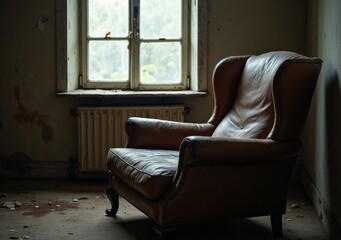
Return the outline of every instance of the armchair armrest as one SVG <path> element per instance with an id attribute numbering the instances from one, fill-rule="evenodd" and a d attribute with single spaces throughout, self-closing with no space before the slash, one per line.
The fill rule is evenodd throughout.
<path id="1" fill-rule="evenodd" d="M 292 158 L 298 156 L 302 145 L 300 141 L 294 141 L 286 143 L 281 143 L 268 139 L 248 139 L 226 138 L 191 136 L 186 138 L 185 138 L 181 146 L 180 151 L 189 155 L 187 159 L 187 165 L 196 166 L 206 166 L 227 165 L 251 163 L 273 161 Z"/>
<path id="2" fill-rule="evenodd" d="M 127 120 L 126 125 L 126 131 L 128 138 L 127 147 L 136 148 L 163 149 L 167 149 L 178 150 L 182 142 L 185 137 L 193 135 L 206 136 L 211 136 L 215 128 L 215 126 L 209 123 L 195 124 L 197 123 L 188 123 L 171 121 L 156 119 L 132 117 Z"/>

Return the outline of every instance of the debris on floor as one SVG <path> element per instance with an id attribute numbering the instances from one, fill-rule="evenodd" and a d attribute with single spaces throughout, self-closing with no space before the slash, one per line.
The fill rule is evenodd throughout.
<path id="1" fill-rule="evenodd" d="M 73 197 L 72 200 L 72 202 L 76 203 L 80 201 L 81 200 L 89 200 L 89 198 L 87 197 L 78 197 L 80 198 Z"/>
<path id="2" fill-rule="evenodd" d="M 297 203 L 293 204 L 292 203 L 290 207 L 293 209 L 298 208 L 300 208 L 300 205 Z"/>
<path id="3" fill-rule="evenodd" d="M 90 183 L 61 182 L 57 190 L 55 181 L 24 181 L 25 184 L 30 186 L 25 188 L 30 193 L 23 193 L 17 190 L 23 181 L 5 182 L 0 182 L 0 192 L 7 194 L 6 198 L 0 198 L 0 239 L 37 239 L 59 240 L 92 239 L 118 239 L 122 240 L 143 239 L 154 239 L 154 225 L 149 218 L 121 197 L 120 198 L 120 207 L 116 218 L 106 218 L 104 211 L 110 204 L 105 193 L 106 183 L 89 185 Z M 199 240 L 204 239 L 213 240 L 217 239 L 252 240 L 272 240 L 278 239 L 272 237 L 271 222 L 268 216 L 245 219 L 234 219 L 220 222 L 197 224 L 180 228 L 177 239 L 181 240 L 191 238 Z M 298 186 L 293 186 L 289 189 L 295 193 L 289 195 L 287 205 L 287 212 L 283 217 L 283 225 L 284 237 L 279 239 L 302 240 L 325 240 L 329 239 L 319 221 L 312 204 L 305 198 L 303 190 Z M 13 211 L 1 207 L 2 202 L 14 200 L 21 202 L 22 206 L 17 208 Z M 79 202 L 71 202 L 76 198 Z"/>
<path id="4" fill-rule="evenodd" d="M 299 203 L 293 203 L 290 205 L 290 209 L 288 209 L 288 213 L 289 212 L 293 211 L 293 214 L 295 214 L 297 219 L 298 218 L 300 219 L 304 218 L 304 215 L 302 213 L 305 211 L 306 203 L 303 202 Z M 288 221 L 289 221 L 289 219 L 285 219 Z"/>
<path id="5" fill-rule="evenodd" d="M 23 205 L 20 202 L 16 201 L 8 201 L 1 203 L 1 207 L 3 208 L 7 208 L 8 209 L 13 210 L 17 207 L 21 207 Z"/>
<path id="6" fill-rule="evenodd" d="M 23 235 L 22 237 L 16 236 L 11 236 L 10 239 L 20 239 L 18 240 L 23 239 L 29 239 L 31 238 L 27 235 Z"/>
<path id="7" fill-rule="evenodd" d="M 20 230 L 18 232 L 18 229 L 10 229 L 9 232 L 9 239 L 17 239 L 21 240 L 30 239 L 30 236 L 25 233 L 20 234 L 19 232 Z M 29 227 L 25 225 L 24 227 L 23 225 L 23 228 L 27 228 Z"/>
<path id="8" fill-rule="evenodd" d="M 78 198 L 78 200 L 88 200 L 90 198 L 86 197 L 82 197 Z"/>

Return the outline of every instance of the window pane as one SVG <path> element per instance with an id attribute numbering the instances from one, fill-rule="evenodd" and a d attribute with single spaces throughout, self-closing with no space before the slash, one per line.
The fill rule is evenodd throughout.
<path id="1" fill-rule="evenodd" d="M 129 55 L 129 50 L 127 49 L 128 41 L 89 41 L 89 52 L 88 75 L 89 75 L 88 79 L 91 81 L 128 81 Z"/>
<path id="2" fill-rule="evenodd" d="M 181 44 L 177 42 L 159 42 L 155 43 L 141 43 L 140 54 L 140 80 L 142 84 L 173 84 L 181 82 L 181 59 L 180 55 L 181 51 Z"/>
<path id="3" fill-rule="evenodd" d="M 181 27 L 182 21 L 181 0 L 143 0 L 140 4 L 140 32 L 141 38 L 146 39 L 172 38 L 177 39 L 181 38 Z"/>
<path id="4" fill-rule="evenodd" d="M 89 37 L 105 37 L 109 31 L 111 37 L 123 37 L 128 35 L 128 26 L 129 28 L 128 13 L 129 13 L 128 8 L 129 1 L 117 0 L 89 0 Z"/>

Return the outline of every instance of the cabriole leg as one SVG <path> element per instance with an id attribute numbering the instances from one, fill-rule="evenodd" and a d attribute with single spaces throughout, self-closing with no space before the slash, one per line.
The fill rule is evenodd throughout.
<path id="1" fill-rule="evenodd" d="M 108 216 L 115 216 L 118 210 L 119 204 L 119 194 L 112 188 L 107 188 L 106 193 L 109 200 L 111 204 L 111 209 L 106 209 L 106 211 L 105 211 Z"/>

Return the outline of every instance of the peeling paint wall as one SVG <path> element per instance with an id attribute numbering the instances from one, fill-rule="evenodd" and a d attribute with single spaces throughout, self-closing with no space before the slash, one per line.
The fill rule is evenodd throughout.
<path id="1" fill-rule="evenodd" d="M 186 117 L 186 121 L 199 122 L 207 121 L 213 109 L 213 100 L 212 87 L 210 81 L 213 67 L 220 59 L 231 55 L 256 54 L 273 50 L 289 50 L 304 53 L 305 49 L 305 0 L 220 0 L 208 1 L 208 37 L 200 41 L 207 41 L 208 51 L 207 59 L 208 69 L 209 92 L 207 97 L 187 98 L 99 99 L 56 97 L 56 78 L 57 74 L 56 63 L 56 0 L 33 0 L 29 1 L 11 0 L 2 0 L 0 11 L 0 61 L 0 175 L 16 177 L 43 177 L 64 178 L 68 176 L 68 169 L 70 158 L 77 158 L 77 133 L 76 118 L 70 115 L 70 111 L 80 105 L 131 105 L 135 103 L 160 104 L 184 103 L 186 107 L 191 107 L 191 112 Z"/>
<path id="2" fill-rule="evenodd" d="M 78 104 L 77 101 L 57 98 L 55 94 L 56 90 L 55 29 L 55 1 L 16 1 L 6 0 L 1 3 L 0 14 L 0 39 L 1 47 L 0 84 L 0 97 L 1 101 L 0 112 L 0 119 L 2 126 L 0 130 L 0 158 L 1 169 L 8 171 L 0 175 L 12 173 L 16 176 L 25 176 L 35 177 L 36 172 L 32 166 L 33 162 L 68 162 L 69 158 L 76 155 L 76 134 L 75 123 L 69 112 L 71 108 Z M 45 177 L 56 173 L 62 177 L 67 177 L 66 170 L 50 170 L 40 175 Z"/>

